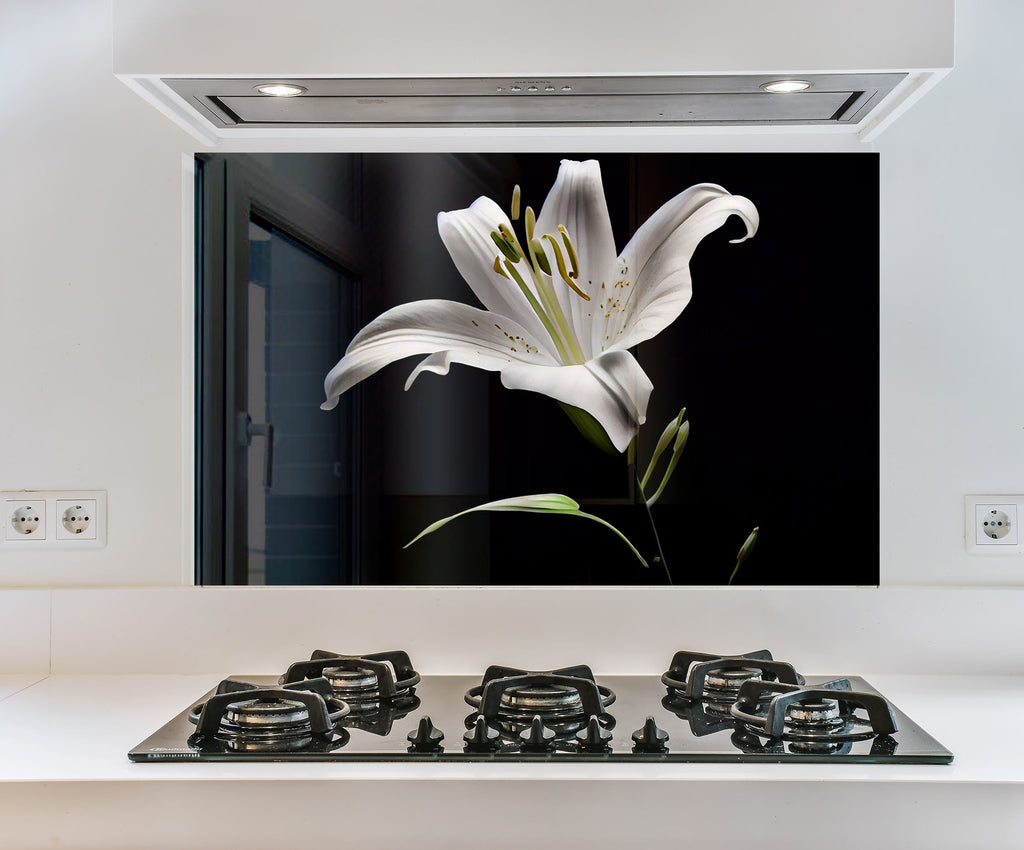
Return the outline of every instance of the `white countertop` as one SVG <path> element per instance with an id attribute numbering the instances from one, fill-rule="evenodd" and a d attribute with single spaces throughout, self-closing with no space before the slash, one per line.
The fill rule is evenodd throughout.
<path id="1" fill-rule="evenodd" d="M 491 763 L 229 762 L 131 763 L 125 753 L 227 676 L 204 674 L 171 676 L 95 675 L 59 675 L 31 684 L 0 704 L 0 781 L 173 781 L 246 779 L 285 780 L 437 779 L 442 780 L 653 780 L 701 781 L 718 780 L 871 782 L 988 783 L 1024 783 L 1024 736 L 1007 736 L 1001 731 L 1004 718 L 1020 718 L 1024 701 L 1024 677 L 968 677 L 865 675 L 866 679 L 955 754 L 952 765 L 635 763 Z M 64 729 L 75 734 L 46 735 L 47 729 Z M 974 718 L 969 729 L 958 723 L 959 717 Z"/>
<path id="2" fill-rule="evenodd" d="M 138 847 L 138 829 L 148 829 L 145 847 L 170 847 L 216 839 L 226 846 L 269 847 L 282 840 L 332 835 L 322 824 L 283 815 L 288 805 L 346 819 L 345 831 L 362 847 L 392 848 L 415 837 L 420 848 L 471 846 L 469 834 L 489 834 L 488 847 L 517 847 L 516 832 L 542 822 L 547 839 L 538 846 L 560 846 L 584 836 L 591 847 L 620 848 L 641 837 L 644 848 L 678 847 L 680 833 L 692 837 L 703 848 L 733 848 L 751 839 L 760 848 L 803 846 L 792 825 L 811 831 L 829 829 L 830 847 L 915 847 L 911 834 L 931 848 L 958 847 L 1019 848 L 1024 845 L 1024 736 L 1017 734 L 1024 703 L 1024 677 L 968 677 L 865 674 L 865 678 L 955 754 L 951 765 L 549 763 L 131 763 L 125 753 L 213 686 L 221 675 L 56 675 L 27 685 L 0 704 L 0 847 Z M 764 832 L 773 821 L 781 828 L 778 843 Z"/>
<path id="3" fill-rule="evenodd" d="M 1024 849 L 1024 617 L 1024 589 L 891 588 L 879 589 L 747 588 L 571 588 L 115 588 L 0 591 L 0 671 L 0 743 L 0 850 L 60 847 L 127 850 L 217 846 L 217 850 L 298 847 L 307 841 L 370 850 L 514 850 L 579 847 L 583 850 L 739 850 L 904 848 L 1014 850 Z M 956 756 L 952 765 L 629 763 L 131 763 L 126 753 L 228 674 L 274 670 L 317 647 L 341 652 L 414 646 L 417 667 L 424 675 L 474 675 L 495 661 L 536 670 L 584 659 L 601 675 L 660 672 L 680 645 L 743 653 L 766 644 L 778 658 L 798 659 L 805 674 L 861 674 Z M 975 677 L 949 676 L 947 670 L 975 670 Z"/>
<path id="4" fill-rule="evenodd" d="M 0 675 L 0 701 L 8 698 L 14 695 L 28 687 L 46 678 L 47 673 L 39 673 L 37 674 L 30 674 Z"/>

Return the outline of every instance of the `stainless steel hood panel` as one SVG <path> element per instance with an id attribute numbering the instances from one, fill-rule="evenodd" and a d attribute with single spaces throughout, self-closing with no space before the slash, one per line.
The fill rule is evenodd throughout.
<path id="1" fill-rule="evenodd" d="M 166 78 L 161 81 L 219 127 L 288 128 L 335 127 L 534 126 L 664 126 L 701 125 L 764 126 L 856 123 L 908 75 L 901 73 L 881 74 L 834 74 L 801 76 L 813 85 L 808 91 L 791 94 L 766 93 L 759 87 L 772 76 L 705 76 L 522 78 L 286 79 L 305 87 L 308 92 L 298 97 L 271 97 L 258 94 L 255 88 L 267 79 Z"/>
<path id="2" fill-rule="evenodd" d="M 334 0 L 292 0 L 286 11 L 268 0 L 113 0 L 113 72 L 132 90 L 204 144 L 219 147 L 269 146 L 272 139 L 291 148 L 377 145 L 443 148 L 504 147 L 658 148 L 845 149 L 873 140 L 952 69 L 954 0 L 776 0 L 638 2 L 597 7 L 586 0 L 529 0 L 512 11 L 482 8 L 475 0 L 444 0 L 426 16 L 414 0 L 339 3 Z M 254 85 L 274 81 L 306 84 L 309 94 L 276 102 L 257 97 Z M 768 80 L 793 77 L 813 81 L 810 93 L 772 96 L 758 87 Z"/>

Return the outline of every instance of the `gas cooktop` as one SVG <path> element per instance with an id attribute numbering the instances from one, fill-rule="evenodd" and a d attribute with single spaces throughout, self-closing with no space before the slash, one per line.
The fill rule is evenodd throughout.
<path id="1" fill-rule="evenodd" d="M 419 676 L 405 651 L 348 656 L 319 650 L 278 676 L 232 676 L 178 715 L 127 754 L 134 761 L 208 760 L 257 761 L 325 760 L 330 761 L 545 761 L 950 763 L 953 755 L 860 677 L 803 677 L 791 664 L 775 661 L 767 650 L 734 656 L 679 651 L 662 676 L 597 676 L 585 665 L 540 672 L 492 665 L 482 676 Z"/>

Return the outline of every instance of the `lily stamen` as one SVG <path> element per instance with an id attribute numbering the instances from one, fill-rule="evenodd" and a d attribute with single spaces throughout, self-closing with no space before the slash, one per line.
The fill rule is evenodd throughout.
<path id="1" fill-rule="evenodd" d="M 525 213 L 525 228 L 528 242 L 532 242 L 536 223 L 536 218 L 532 207 L 527 206 Z"/>
<path id="2" fill-rule="evenodd" d="M 546 233 L 543 238 L 547 239 L 550 243 L 554 251 L 559 274 L 565 283 L 586 301 L 590 301 L 590 296 L 578 287 L 574 281 L 567 272 L 563 255 L 560 247 L 553 237 Z"/>
<path id="3" fill-rule="evenodd" d="M 558 230 L 561 235 L 572 269 L 570 276 L 574 279 L 577 279 L 579 275 L 579 266 L 578 257 L 570 237 L 564 225 L 559 225 Z"/>
<path id="4" fill-rule="evenodd" d="M 514 240 L 510 240 L 502 233 L 493 230 L 490 234 L 491 239 L 502 254 L 509 260 L 514 263 L 519 261 L 522 257 L 515 246 Z"/>
<path id="5" fill-rule="evenodd" d="M 502 237 L 506 239 L 510 245 L 516 246 L 518 242 L 517 238 L 512 230 L 503 223 L 499 223 L 498 228 Z"/>
<path id="6" fill-rule="evenodd" d="M 546 274 L 551 275 L 551 269 L 542 245 L 538 240 L 535 239 L 530 241 L 530 246 L 531 252 L 540 268 Z"/>
<path id="7" fill-rule="evenodd" d="M 571 362 L 568 348 L 551 319 L 512 262 L 506 260 L 503 265 L 512 279 L 516 282 L 530 306 L 538 317 L 552 340 L 563 362 Z"/>
<path id="8" fill-rule="evenodd" d="M 511 279 L 504 269 L 501 265 L 501 256 L 495 256 L 493 267 L 494 271 L 507 279 Z"/>
<path id="9" fill-rule="evenodd" d="M 519 184 L 516 184 L 513 189 L 511 209 L 511 220 L 514 221 L 519 220 L 521 191 Z"/>

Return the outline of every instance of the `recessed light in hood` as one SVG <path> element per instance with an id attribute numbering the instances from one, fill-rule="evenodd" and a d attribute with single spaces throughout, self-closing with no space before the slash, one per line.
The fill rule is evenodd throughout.
<path id="1" fill-rule="evenodd" d="M 297 85 L 284 83 L 267 83 L 254 87 L 261 95 L 279 97 L 292 97 L 300 95 L 308 91 L 305 87 Z"/>
<path id="2" fill-rule="evenodd" d="M 777 98 L 767 86 L 787 83 L 794 92 L 792 79 L 764 83 L 764 76 L 597 76 L 565 78 L 524 76 L 520 78 L 475 77 L 302 79 L 290 83 L 303 97 L 265 97 L 255 93 L 264 83 L 250 79 L 165 78 L 161 81 L 218 128 L 248 127 L 255 128 L 507 126 L 673 126 L 696 125 L 771 126 L 857 123 L 906 77 L 906 73 L 820 74 L 799 81 L 805 90 L 796 98 Z"/>
<path id="3" fill-rule="evenodd" d="M 795 93 L 805 91 L 813 87 L 813 83 L 803 80 L 778 80 L 765 83 L 760 86 L 763 91 L 771 93 Z"/>

